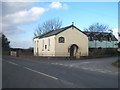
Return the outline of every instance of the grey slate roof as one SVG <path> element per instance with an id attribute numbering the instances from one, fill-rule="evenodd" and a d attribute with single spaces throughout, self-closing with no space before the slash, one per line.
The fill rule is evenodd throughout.
<path id="1" fill-rule="evenodd" d="M 49 37 L 50 36 L 60 34 L 58 33 L 62 32 L 71 27 L 73 27 L 77 29 L 81 32 L 83 33 L 85 32 L 83 32 L 79 29 L 73 25 L 72 25 L 62 28 L 54 30 L 52 30 L 41 35 L 34 38 L 40 38 Z"/>
<path id="2" fill-rule="evenodd" d="M 105 32 L 83 32 L 88 36 L 90 42 L 91 41 L 96 40 L 103 41 L 118 41 L 115 36 L 111 33 Z"/>
<path id="3" fill-rule="evenodd" d="M 106 41 L 110 41 L 111 38 L 111 41 L 118 41 L 114 35 L 110 33 L 104 32 L 90 32 L 82 31 L 73 25 L 72 25 L 62 28 L 54 30 L 52 30 L 41 35 L 34 38 L 40 38 L 49 37 L 50 36 L 59 34 L 59 33 L 64 31 L 71 27 L 73 27 L 80 31 L 81 32 L 88 36 L 89 40 L 90 41 L 97 40 L 101 41 L 105 40 Z"/>

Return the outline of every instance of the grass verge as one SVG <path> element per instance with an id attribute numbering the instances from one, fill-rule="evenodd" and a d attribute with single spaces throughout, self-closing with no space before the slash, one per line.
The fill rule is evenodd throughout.
<path id="1" fill-rule="evenodd" d="M 111 63 L 115 66 L 119 67 L 120 69 L 120 59 L 119 59 L 113 63 Z"/>

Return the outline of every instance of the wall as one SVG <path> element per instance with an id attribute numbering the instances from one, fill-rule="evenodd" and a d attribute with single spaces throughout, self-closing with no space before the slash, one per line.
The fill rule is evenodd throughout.
<path id="1" fill-rule="evenodd" d="M 11 51 L 10 54 L 11 56 L 15 56 L 16 58 L 17 54 L 17 51 Z"/>
<path id="2" fill-rule="evenodd" d="M 38 54 L 37 50 L 38 46 L 37 48 L 37 43 L 36 42 L 40 40 L 37 38 L 36 38 L 32 41 L 34 41 L 34 56 L 37 56 L 37 52 Z"/>
<path id="3" fill-rule="evenodd" d="M 53 36 L 47 37 L 39 39 L 38 38 L 34 39 L 34 55 L 37 56 L 55 56 L 55 35 Z M 50 41 L 50 48 L 48 45 L 48 38 Z M 47 45 L 47 47 L 45 50 L 45 45 Z M 44 41 L 44 48 L 43 45 L 43 39 Z M 35 43 L 36 40 L 37 43 Z M 48 49 L 48 47 L 49 47 L 49 48 Z"/>
<path id="4" fill-rule="evenodd" d="M 118 41 L 89 41 L 89 48 L 100 48 L 98 47 L 105 48 L 118 48 L 118 46 L 114 44 L 118 43 Z"/>
<path id="5" fill-rule="evenodd" d="M 56 44 L 55 52 L 56 50 L 55 55 L 58 56 L 70 56 L 70 53 L 68 51 L 68 47 L 73 44 L 76 44 L 79 48 L 79 50 L 77 54 L 81 56 L 88 56 L 88 37 L 86 35 L 79 31 L 75 28 L 72 28 L 72 27 L 62 32 L 57 35 L 56 36 L 56 40 L 55 38 L 56 42 L 55 46 Z M 65 43 L 60 43 L 58 42 L 58 38 L 61 37 L 61 36 L 65 38 Z"/>

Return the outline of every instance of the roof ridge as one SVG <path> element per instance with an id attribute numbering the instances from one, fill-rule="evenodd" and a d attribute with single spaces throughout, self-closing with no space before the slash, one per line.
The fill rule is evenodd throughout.
<path id="1" fill-rule="evenodd" d="M 71 25 L 68 26 L 57 29 L 56 29 L 52 31 L 59 30 L 63 29 L 73 26 Z"/>
<path id="2" fill-rule="evenodd" d="M 70 26 L 63 27 L 58 29 L 52 30 L 49 31 L 40 35 L 34 38 L 36 38 L 41 37 L 54 31 L 65 29 L 69 28 L 70 27 L 74 25 L 70 25 Z"/>

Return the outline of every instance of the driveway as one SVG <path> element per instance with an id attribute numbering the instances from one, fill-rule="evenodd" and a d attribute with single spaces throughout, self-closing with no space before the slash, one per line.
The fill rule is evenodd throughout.
<path id="1" fill-rule="evenodd" d="M 119 59 L 117 58 L 119 57 L 111 57 L 107 58 L 101 58 L 93 59 L 79 60 L 75 60 L 69 61 L 71 60 L 65 61 L 63 60 L 59 61 L 61 60 L 57 61 L 51 61 L 51 64 L 56 65 L 67 67 L 75 68 L 82 69 L 95 72 L 99 72 L 113 75 L 117 75 L 118 73 L 118 68 L 115 67 L 111 64 L 114 62 Z"/>

